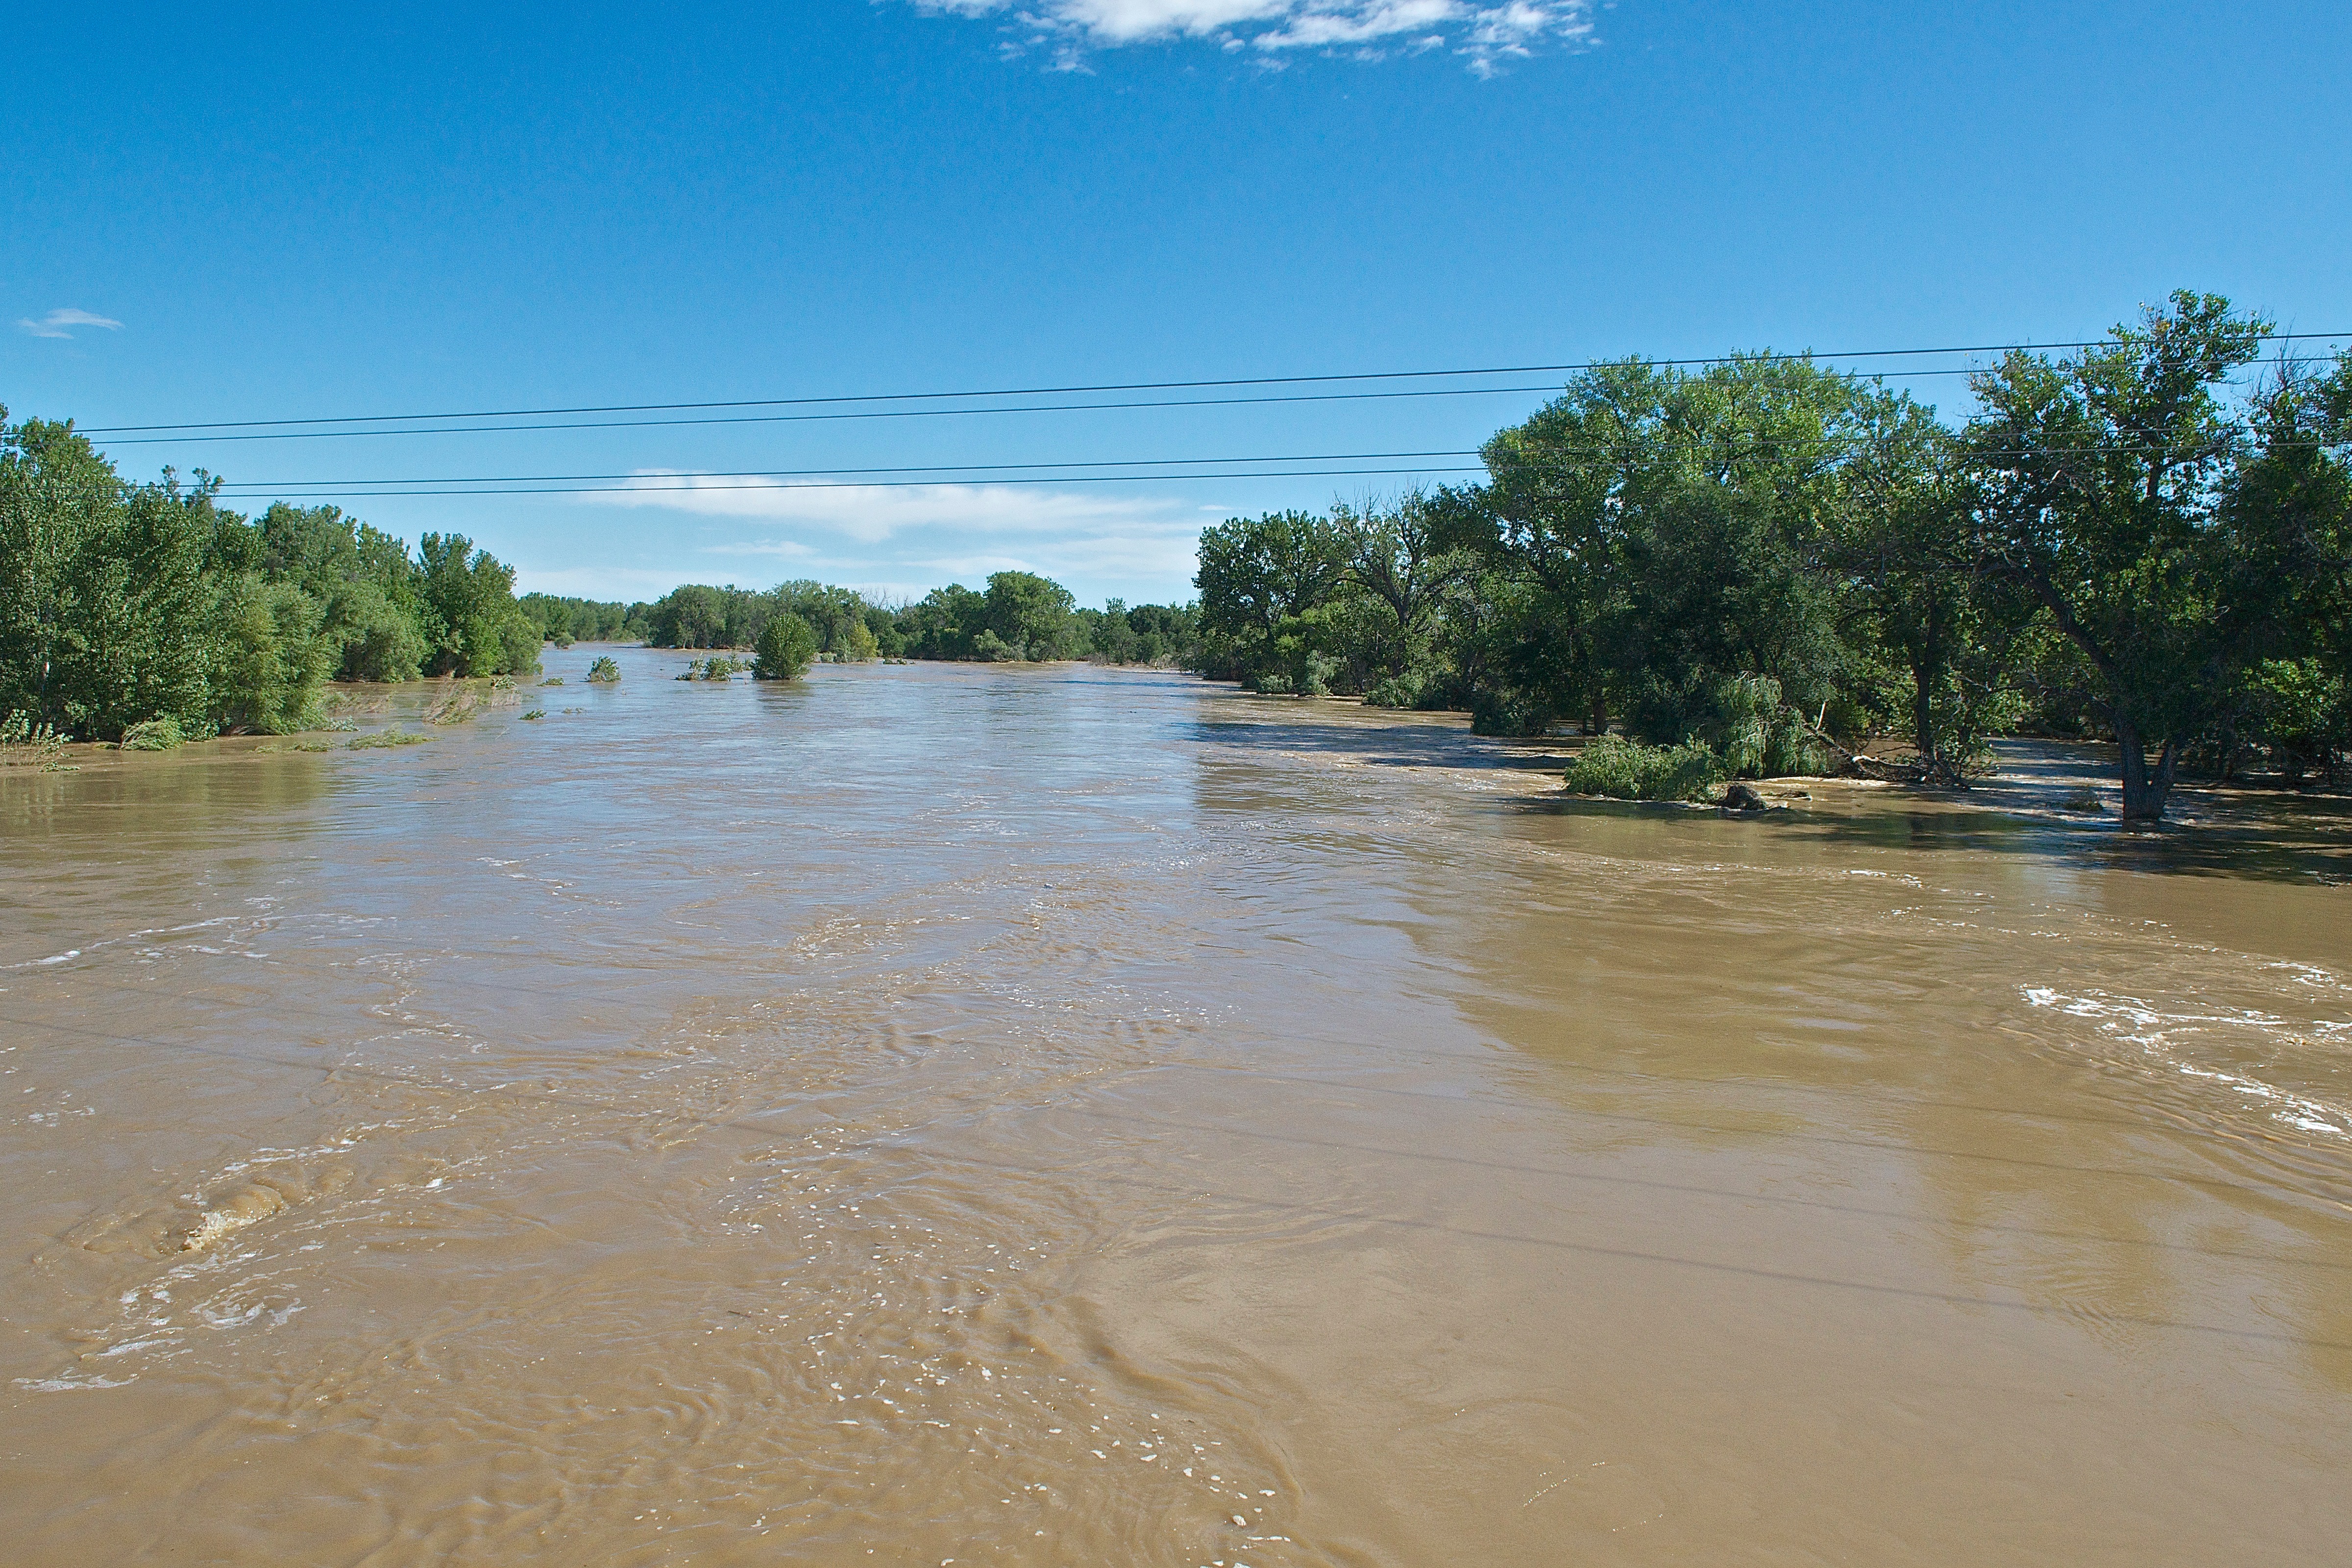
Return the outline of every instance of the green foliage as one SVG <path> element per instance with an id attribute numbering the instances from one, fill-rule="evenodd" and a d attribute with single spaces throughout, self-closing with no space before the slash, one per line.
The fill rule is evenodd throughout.
<path id="1" fill-rule="evenodd" d="M 1120 599 L 1111 599 L 1101 611 L 1081 609 L 1075 612 L 1083 656 L 1098 663 L 1116 665 L 1181 665 L 1193 658 L 1198 647 L 1198 605 L 1150 605 L 1129 606 Z"/>
<path id="2" fill-rule="evenodd" d="M 2334 774 L 2336 755 L 2352 748 L 2352 679 L 2315 658 L 2266 660 L 2254 668 L 2246 685 L 2246 710 L 2237 725 L 2240 734 L 2262 743 L 2270 753 L 2285 783 L 2299 784 L 2313 771 Z"/>
<path id="3" fill-rule="evenodd" d="M 879 656 L 878 640 L 868 623 L 861 616 L 846 619 L 841 624 L 836 645 L 825 650 L 838 662 L 862 663 L 872 661 Z"/>
<path id="4" fill-rule="evenodd" d="M 45 771 L 56 771 L 66 768 L 63 759 L 70 737 L 45 721 L 37 721 L 24 710 L 15 710 L 0 724 L 0 766 L 35 765 Z"/>
<path id="5" fill-rule="evenodd" d="M 512 594 L 513 570 L 459 535 L 424 534 L 419 541 L 418 555 L 423 630 L 431 647 L 426 665 L 428 673 L 478 677 L 530 674 L 539 668 L 538 653 L 543 640 L 543 626 L 525 614 Z"/>
<path id="6" fill-rule="evenodd" d="M 588 682 L 593 684 L 609 684 L 618 682 L 621 679 L 621 672 L 617 662 L 609 656 L 600 656 L 592 662 L 585 678 Z"/>
<path id="7" fill-rule="evenodd" d="M 425 665 L 477 673 L 535 668 L 538 634 L 512 601 L 510 571 L 461 540 L 438 540 L 422 563 L 398 541 L 326 506 L 274 505 L 252 522 L 216 507 L 212 479 L 184 487 L 169 471 L 154 485 L 128 485 L 71 426 L 32 420 L 0 427 L 0 702 L 100 739 L 118 739 L 135 725 L 168 721 L 188 736 L 225 730 L 281 732 L 314 722 L 325 679 L 412 679 Z"/>
<path id="8" fill-rule="evenodd" d="M 325 633 L 331 645 L 340 651 L 334 678 L 344 680 L 397 682 L 417 679 L 429 650 L 414 614 L 403 610 L 379 584 L 362 579 L 332 585 L 326 602 Z"/>
<path id="9" fill-rule="evenodd" d="M 950 660 L 973 658 L 976 638 L 985 627 L 985 596 L 956 583 L 930 592 L 924 599 L 902 610 L 898 617 L 905 656 L 916 658 Z"/>
<path id="10" fill-rule="evenodd" d="M 521 595 L 517 604 L 524 615 L 541 628 L 544 640 L 564 647 L 576 641 L 615 641 L 627 636 L 628 608 L 625 605 L 534 593 Z"/>
<path id="11" fill-rule="evenodd" d="M 2078 692 L 2115 737 L 2121 751 L 2125 819 L 2160 818 L 2182 748 L 2226 711 L 2245 672 L 2267 641 L 2290 586 L 2278 569 L 2294 550 L 2278 533 L 2290 514 L 2279 506 L 2232 506 L 2250 472 L 2263 473 L 2247 421 L 2225 406 L 2216 389 L 2258 354 L 2266 321 L 2235 314 L 2221 298 L 2181 292 L 2099 345 L 2063 359 L 2017 351 L 1972 381 L 1981 409 L 1964 435 L 1970 480 L 1968 559 L 1979 570 L 2031 600 L 2089 667 Z"/>
<path id="12" fill-rule="evenodd" d="M 187 490 L 168 476 L 160 485 L 130 487 L 71 426 L 28 420 L 14 427 L 0 426 L 0 709 L 22 709 L 39 722 L 99 739 L 112 739 L 141 720 L 168 715 L 200 727 L 208 714 L 206 649 L 213 597 L 205 574 L 217 521 L 209 482 Z"/>
<path id="13" fill-rule="evenodd" d="M 1260 691 L 1296 690 L 1312 683 L 1307 661 L 1310 654 L 1330 652 L 1321 645 L 1323 627 L 1307 617 L 1328 601 L 1346 570 L 1346 544 L 1328 520 L 1295 510 L 1265 514 L 1256 520 L 1233 519 L 1202 532 L 1194 583 L 1200 591 L 1198 668 L 1213 678 L 1238 679 Z"/>
<path id="14" fill-rule="evenodd" d="M 727 655 L 714 655 L 708 658 L 689 661 L 687 670 L 674 679 L 683 681 L 725 681 L 736 675 L 754 668 L 756 661 L 742 661 Z"/>
<path id="15" fill-rule="evenodd" d="M 126 751 L 161 752 L 175 749 L 185 743 L 190 737 L 184 732 L 175 718 L 166 717 L 136 723 L 126 728 L 119 743 L 120 749 Z"/>
<path id="16" fill-rule="evenodd" d="M 1025 660 L 1054 660 L 1072 657 L 1076 650 L 1078 629 L 1072 594 L 1057 584 L 1031 573 L 1009 571 L 991 574 L 981 607 L 982 628 L 974 640 L 975 656 Z"/>
<path id="17" fill-rule="evenodd" d="M 223 732 L 289 733 L 314 726 L 320 716 L 320 695 L 333 651 L 320 632 L 321 614 L 319 605 L 290 582 L 274 581 L 250 572 L 233 574 L 219 584 L 215 614 L 210 662 L 211 721 Z"/>
<path id="18" fill-rule="evenodd" d="M 421 733 L 391 730 L 356 737 L 346 743 L 346 749 L 355 751 L 380 749 L 394 749 L 430 742 L 434 737 Z"/>
<path id="19" fill-rule="evenodd" d="M 1566 787 L 1572 793 L 1630 799 L 1680 801 L 1697 798 L 1727 775 L 1721 760 L 1703 741 L 1659 748 L 1606 734 L 1591 739 L 1565 773 Z"/>
<path id="20" fill-rule="evenodd" d="M 788 680 L 800 679 L 819 650 L 819 639 L 815 629 L 795 613 L 787 612 L 774 616 L 762 632 L 751 668 L 755 679 Z"/>

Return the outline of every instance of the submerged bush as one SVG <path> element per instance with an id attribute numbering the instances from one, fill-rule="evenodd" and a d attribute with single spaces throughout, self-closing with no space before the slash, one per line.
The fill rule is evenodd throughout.
<path id="1" fill-rule="evenodd" d="M 37 722 L 25 710 L 11 710 L 5 721 L 0 721 L 0 766 L 34 765 L 49 772 L 62 767 L 65 747 L 71 738 L 45 721 Z"/>
<path id="2" fill-rule="evenodd" d="M 609 656 L 601 656 L 593 661 L 586 677 L 589 683 L 617 683 L 621 678 L 621 672 L 616 661 Z"/>
<path id="3" fill-rule="evenodd" d="M 1591 740 L 1565 773 L 1566 788 L 1574 793 L 1623 799 L 1685 800 L 1696 798 L 1726 775 L 1721 759 L 1703 742 L 1667 747 L 1651 746 L 1608 734 Z"/>
<path id="4" fill-rule="evenodd" d="M 429 742 L 433 738 L 425 734 L 392 730 L 358 737 L 346 743 L 349 750 L 390 749 Z"/>
<path id="5" fill-rule="evenodd" d="M 751 670 L 756 679 L 799 679 L 817 653 L 819 640 L 814 628 L 797 614 L 783 612 L 773 616 L 762 630 L 757 642 Z"/>
<path id="6" fill-rule="evenodd" d="M 1472 699 L 1472 730 L 1475 734 L 1517 737 L 1542 736 L 1549 731 L 1559 716 L 1548 694 L 1538 690 L 1508 688 L 1479 689 Z"/>
<path id="7" fill-rule="evenodd" d="M 171 750 L 184 744 L 189 738 L 184 731 L 176 718 L 167 717 L 133 724 L 126 729 L 119 743 L 120 750 L 155 752 Z"/>

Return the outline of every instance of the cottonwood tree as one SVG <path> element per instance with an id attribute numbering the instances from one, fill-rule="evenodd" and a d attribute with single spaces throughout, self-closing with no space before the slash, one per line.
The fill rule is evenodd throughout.
<path id="1" fill-rule="evenodd" d="M 2087 671 L 2081 694 L 2111 731 L 2119 748 L 2123 818 L 2137 823 L 2161 820 L 2183 749 L 2228 709 L 2246 668 L 2275 627 L 2282 589 L 2277 508 L 2230 505 L 2239 475 L 2257 449 L 2254 430 L 2221 395 L 2225 383 L 2259 355 L 2268 323 L 2215 295 L 2179 291 L 2096 346 L 2067 359 L 2016 351 L 1971 380 L 1981 407 L 1963 435 L 1971 471 L 1969 552 L 1979 568 L 2033 597 Z"/>

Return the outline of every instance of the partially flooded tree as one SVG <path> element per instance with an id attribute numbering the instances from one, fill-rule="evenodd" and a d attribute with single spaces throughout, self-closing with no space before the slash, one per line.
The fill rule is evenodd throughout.
<path id="1" fill-rule="evenodd" d="M 774 616 L 762 630 L 756 647 L 752 670 L 755 679 L 790 680 L 801 678 L 818 651 L 818 637 L 814 629 L 796 614 L 786 612 Z"/>
<path id="2" fill-rule="evenodd" d="M 1289 690 L 1297 683 L 1298 666 L 1312 647 L 1301 623 L 1327 601 L 1342 578 L 1347 561 L 1339 541 L 1328 519 L 1290 510 L 1251 520 L 1235 518 L 1203 531 L 1199 547 L 1200 626 L 1207 673 L 1238 678 L 1266 689 L 1269 677 Z"/>
<path id="3" fill-rule="evenodd" d="M 2116 739 L 2126 821 L 2161 820 L 2183 749 L 2223 712 L 2272 627 L 2280 593 L 2277 508 L 2228 506 L 2240 466 L 2253 454 L 2253 433 L 2220 394 L 2226 381 L 2257 357 L 2268 322 L 2235 312 L 2224 298 L 2180 291 L 2104 343 L 2068 359 L 2015 352 L 1973 381 L 1981 409 L 1964 433 L 1971 473 L 1969 556 L 1981 570 L 2032 596 L 2082 659 L 2084 698 Z"/>

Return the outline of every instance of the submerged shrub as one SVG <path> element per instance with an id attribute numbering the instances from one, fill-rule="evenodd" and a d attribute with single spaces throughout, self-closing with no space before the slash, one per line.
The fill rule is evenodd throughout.
<path id="1" fill-rule="evenodd" d="M 1653 746 L 1605 734 L 1591 741 L 1565 773 L 1566 788 L 1574 793 L 1623 799 L 1685 800 L 1696 798 L 1726 775 L 1722 761 L 1706 743 L 1695 742 L 1670 747 Z"/>
<path id="2" fill-rule="evenodd" d="M 11 710 L 5 721 L 0 721 L 0 766 L 34 765 L 51 772 L 64 766 L 62 760 L 69 736 L 45 721 L 37 722 L 25 710 Z"/>
<path id="3" fill-rule="evenodd" d="M 429 742 L 433 738 L 425 734 L 392 730 L 358 737 L 346 743 L 348 750 L 390 749 Z"/>
<path id="4" fill-rule="evenodd" d="M 1549 697 L 1539 691 L 1510 688 L 1479 689 L 1472 700 L 1472 731 L 1476 734 L 1496 736 L 1540 736 L 1548 732 L 1558 717 Z"/>
<path id="5" fill-rule="evenodd" d="M 773 616 L 762 630 L 757 641 L 751 671 L 756 679 L 799 679 L 818 652 L 818 637 L 814 628 L 797 614 L 783 612 Z"/>
<path id="6" fill-rule="evenodd" d="M 589 683 L 617 683 L 621 678 L 621 672 L 616 661 L 609 656 L 601 656 L 592 662 L 586 679 Z"/>
<path id="7" fill-rule="evenodd" d="M 189 738 L 184 731 L 176 718 L 168 716 L 134 724 L 126 729 L 119 743 L 121 750 L 156 752 L 171 750 L 184 744 Z"/>
<path id="8" fill-rule="evenodd" d="M 1708 737 L 1720 756 L 1727 777 L 1769 777 L 1819 772 L 1819 758 L 1799 717 L 1783 702 L 1780 682 L 1768 676 L 1738 676 L 1718 683 L 1711 691 L 1714 719 Z"/>

